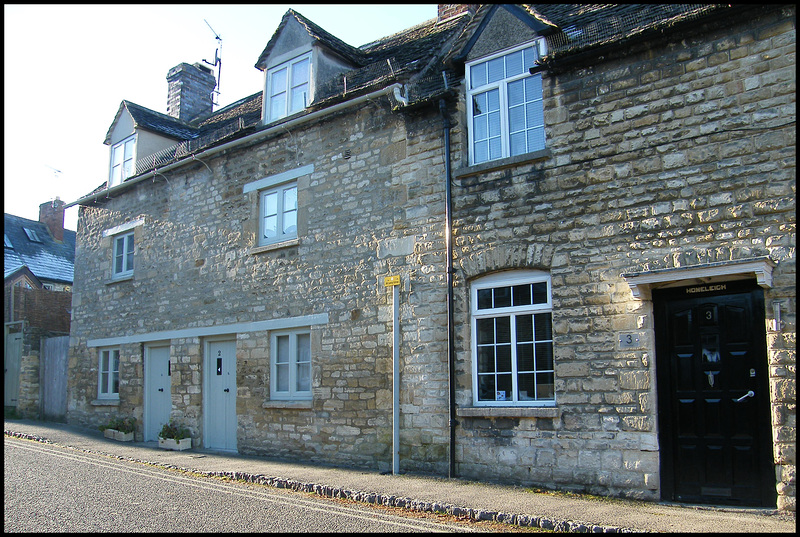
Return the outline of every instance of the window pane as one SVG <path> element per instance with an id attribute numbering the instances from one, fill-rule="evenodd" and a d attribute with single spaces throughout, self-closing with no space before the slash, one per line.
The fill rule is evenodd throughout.
<path id="1" fill-rule="evenodd" d="M 537 383 L 537 400 L 552 400 L 554 397 L 554 373 L 540 373 L 536 375 Z"/>
<path id="2" fill-rule="evenodd" d="M 531 287 L 529 283 L 524 285 L 513 286 L 513 306 L 531 305 Z"/>
<path id="3" fill-rule="evenodd" d="M 480 373 L 495 372 L 494 347 L 492 346 L 484 346 L 478 348 L 478 372 Z"/>
<path id="4" fill-rule="evenodd" d="M 510 156 L 515 156 L 529 152 L 527 150 L 526 136 L 525 132 L 520 132 L 515 134 L 511 134 L 510 139 Z"/>
<path id="5" fill-rule="evenodd" d="M 494 343 L 494 319 L 477 319 L 477 335 L 478 345 Z"/>
<path id="6" fill-rule="evenodd" d="M 522 79 L 509 83 L 507 88 L 508 94 L 508 102 L 509 106 L 517 106 L 523 103 L 525 99 L 525 86 L 524 84 L 526 79 Z"/>
<path id="7" fill-rule="evenodd" d="M 129 160 L 133 158 L 133 152 L 135 145 L 133 138 L 124 144 L 124 160 Z"/>
<path id="8" fill-rule="evenodd" d="M 487 93 L 480 93 L 472 97 L 473 107 L 473 116 L 477 116 L 488 112 L 487 105 Z"/>
<path id="9" fill-rule="evenodd" d="M 534 378 L 536 377 L 532 374 L 522 374 L 518 376 L 518 401 L 530 401 L 535 400 L 535 395 L 536 395 Z"/>
<path id="10" fill-rule="evenodd" d="M 481 375 L 478 379 L 478 401 L 494 401 L 496 396 L 495 383 L 495 379 L 494 375 Z"/>
<path id="11" fill-rule="evenodd" d="M 510 317 L 499 317 L 495 319 L 496 323 L 496 327 L 495 340 L 496 343 L 511 343 L 510 321 Z"/>
<path id="12" fill-rule="evenodd" d="M 470 77 L 471 83 L 471 89 L 479 87 L 487 83 L 487 66 L 485 62 L 480 63 L 471 67 Z"/>
<path id="13" fill-rule="evenodd" d="M 488 136 L 488 115 L 480 115 L 482 116 L 477 116 L 473 119 L 474 129 L 474 133 L 473 137 L 475 141 L 485 140 Z"/>
<path id="14" fill-rule="evenodd" d="M 307 392 L 311 390 L 310 381 L 310 364 L 300 364 L 297 368 L 296 391 L 301 392 Z"/>
<path id="15" fill-rule="evenodd" d="M 310 334 L 299 334 L 297 337 L 297 354 L 298 352 L 297 361 L 299 363 L 310 363 L 311 358 L 310 341 Z"/>
<path id="16" fill-rule="evenodd" d="M 532 67 L 536 67 L 536 61 L 538 58 L 538 52 L 537 47 L 533 46 L 523 50 L 524 58 L 524 64 L 523 69 L 526 71 Z"/>
<path id="17" fill-rule="evenodd" d="M 506 76 L 509 77 L 515 76 L 523 73 L 523 53 L 521 50 L 506 56 Z"/>
<path id="18" fill-rule="evenodd" d="M 297 216 L 297 191 L 296 187 L 292 187 L 283 191 L 283 208 L 284 212 L 283 217 L 283 228 L 282 230 L 284 234 L 296 234 Z"/>
<path id="19" fill-rule="evenodd" d="M 101 384 L 100 389 L 102 394 L 106 394 L 109 393 L 108 390 L 108 381 L 109 375 L 106 371 L 101 374 Z"/>
<path id="20" fill-rule="evenodd" d="M 498 81 L 505 77 L 504 60 L 505 58 L 501 57 L 488 61 L 488 82 L 490 83 Z"/>
<path id="21" fill-rule="evenodd" d="M 527 132 L 528 144 L 530 151 L 534 151 L 544 149 L 545 145 L 545 139 L 544 128 L 539 127 L 539 128 L 532 129 Z"/>
<path id="22" fill-rule="evenodd" d="M 525 130 L 526 126 L 526 108 L 523 106 L 515 106 L 510 108 L 509 109 L 509 129 L 510 133 L 516 133 Z M 523 142 L 525 139 L 523 136 Z"/>
<path id="23" fill-rule="evenodd" d="M 552 314 L 550 313 L 535 314 L 535 340 L 537 341 L 552 340 Z"/>
<path id="24" fill-rule="evenodd" d="M 548 302 L 547 291 L 547 282 L 540 282 L 532 284 L 533 292 L 533 304 L 545 304 Z"/>
<path id="25" fill-rule="evenodd" d="M 496 348 L 496 368 L 498 372 L 512 372 L 512 366 L 511 345 L 498 345 Z"/>
<path id="26" fill-rule="evenodd" d="M 513 394 L 512 388 L 513 384 L 512 375 L 508 374 L 501 375 L 497 375 L 496 381 L 497 383 L 496 392 L 497 390 L 496 399 L 499 400 L 512 400 Z"/>
<path id="27" fill-rule="evenodd" d="M 285 68 L 280 69 L 280 70 L 273 72 L 271 76 L 271 80 L 270 95 L 273 96 L 286 91 L 287 85 L 287 69 Z"/>
<path id="28" fill-rule="evenodd" d="M 292 89 L 291 94 L 290 108 L 289 112 L 291 113 L 296 112 L 302 110 L 306 107 L 307 103 L 308 86 L 309 85 L 305 84 Z"/>
<path id="29" fill-rule="evenodd" d="M 529 314 L 519 315 L 515 316 L 516 322 L 516 334 L 517 342 L 529 342 L 533 341 L 533 316 Z"/>
<path id="30" fill-rule="evenodd" d="M 499 112 L 500 108 L 499 90 L 495 89 L 490 91 L 486 93 L 487 99 L 487 112 Z M 499 113 L 497 117 L 499 118 Z"/>
<path id="31" fill-rule="evenodd" d="M 522 372 L 534 370 L 533 351 L 533 344 L 530 343 L 517 344 L 517 349 L 518 371 Z"/>
<path id="32" fill-rule="evenodd" d="M 494 289 L 494 307 L 497 308 L 503 307 L 507 307 L 511 306 L 511 287 L 500 287 Z"/>
<path id="33" fill-rule="evenodd" d="M 289 392 L 289 368 L 288 364 L 277 364 L 275 369 L 276 377 L 276 391 L 281 392 Z"/>
<path id="34" fill-rule="evenodd" d="M 111 393 L 119 393 L 119 376 L 118 372 L 111 373 L 112 377 L 112 384 Z"/>
<path id="35" fill-rule="evenodd" d="M 124 238 L 118 238 L 115 242 L 115 256 L 114 273 L 117 274 L 123 272 L 124 248 Z"/>
<path id="36" fill-rule="evenodd" d="M 306 58 L 292 65 L 292 86 L 294 87 L 298 86 L 302 84 L 306 84 L 309 80 L 309 69 L 310 63 L 309 58 Z"/>
<path id="37" fill-rule="evenodd" d="M 286 93 L 282 93 L 271 97 L 270 102 L 271 103 L 270 110 L 270 118 L 275 119 L 281 117 L 285 114 L 286 106 Z"/>
<path id="38" fill-rule="evenodd" d="M 548 342 L 546 343 L 535 343 L 535 363 L 537 371 L 552 371 L 553 369 L 552 342 Z"/>
<path id="39" fill-rule="evenodd" d="M 492 289 L 481 289 L 477 291 L 478 309 L 488 309 L 492 308 Z"/>
<path id="40" fill-rule="evenodd" d="M 498 138 L 493 138 L 489 140 L 489 158 L 493 160 L 498 159 L 502 157 L 502 145 L 500 137 L 496 137 Z"/>
<path id="41" fill-rule="evenodd" d="M 289 336 L 277 336 L 276 339 L 276 363 L 280 364 L 289 362 L 290 353 L 289 340 Z"/>
<path id="42" fill-rule="evenodd" d="M 542 103 L 541 101 L 525 104 L 525 121 L 528 128 L 539 127 L 543 125 L 543 116 Z"/>
<path id="43" fill-rule="evenodd" d="M 525 85 L 525 100 L 529 101 L 542 100 L 542 83 L 541 74 L 536 74 L 524 79 Z"/>
<path id="44" fill-rule="evenodd" d="M 489 156 L 489 141 L 481 141 L 475 143 L 474 151 L 475 155 L 475 162 L 478 163 L 483 162 L 488 160 Z"/>

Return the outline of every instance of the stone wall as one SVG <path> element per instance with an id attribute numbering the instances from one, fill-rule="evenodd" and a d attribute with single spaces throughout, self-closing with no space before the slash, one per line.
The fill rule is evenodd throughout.
<path id="1" fill-rule="evenodd" d="M 313 402 L 301 406 L 272 401 L 269 395 L 269 332 L 260 331 L 237 334 L 238 444 L 239 452 L 333 462 L 384 470 L 391 464 L 391 330 L 392 314 L 391 291 L 384 286 L 385 275 L 401 275 L 403 469 L 446 472 L 446 362 L 443 354 L 446 306 L 443 279 L 443 226 L 442 161 L 439 119 L 392 114 L 385 99 L 205 161 L 167 173 L 167 177 L 144 182 L 119 197 L 83 208 L 77 250 L 69 421 L 99 425 L 111 411 L 142 418 L 142 345 L 123 343 L 120 370 L 120 404 L 111 408 L 96 401 L 97 350 L 86 346 L 89 340 L 194 328 L 327 314 L 328 324 L 311 326 L 313 358 Z M 258 193 L 243 193 L 244 184 L 313 163 L 314 173 L 298 178 L 299 244 L 281 248 L 256 248 Z M 171 339 L 173 368 L 173 416 L 192 428 L 196 444 L 202 437 L 202 337 Z M 132 280 L 111 281 L 111 240 L 102 231 L 140 219 L 144 222 L 136 228 L 136 267 Z"/>
<path id="2" fill-rule="evenodd" d="M 558 416 L 533 418 L 481 417 L 463 413 L 458 436 L 459 473 L 486 479 L 498 478 L 649 499 L 660 498 L 652 302 L 634 299 L 622 273 L 768 256 L 777 261 L 772 289 L 764 289 L 769 322 L 774 301 L 782 303 L 785 326 L 767 333 L 779 506 L 794 509 L 795 339 L 795 19 L 772 12 L 751 24 L 719 28 L 708 34 L 677 35 L 661 46 L 631 50 L 627 56 L 592 60 L 544 77 L 548 156 L 502 168 L 468 167 L 466 131 L 455 129 L 454 236 L 457 273 L 456 318 L 469 318 L 469 280 L 502 269 L 539 268 L 552 276 Z M 465 324 L 458 329 L 459 408 L 472 404 L 469 327 Z M 619 350 L 619 334 L 632 331 L 640 336 L 639 348 Z"/>

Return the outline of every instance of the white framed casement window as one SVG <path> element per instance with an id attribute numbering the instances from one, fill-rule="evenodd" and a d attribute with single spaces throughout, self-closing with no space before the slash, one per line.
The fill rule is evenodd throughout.
<path id="1" fill-rule="evenodd" d="M 130 277 L 134 271 L 134 255 L 135 251 L 134 236 L 134 231 L 132 230 L 127 232 L 116 235 L 112 238 L 113 242 L 113 255 L 112 278 L 117 279 Z"/>
<path id="2" fill-rule="evenodd" d="M 268 70 L 266 78 L 267 87 L 266 119 L 268 123 L 305 109 L 310 100 L 311 60 L 310 52 L 294 58 Z"/>
<path id="3" fill-rule="evenodd" d="M 311 377 L 311 345 L 310 330 L 300 330 L 272 333 L 271 338 L 270 384 L 270 398 L 276 400 L 312 400 Z"/>
<path id="4" fill-rule="evenodd" d="M 98 381 L 98 399 L 119 399 L 119 362 L 120 352 L 118 348 L 110 348 L 108 349 L 100 349 L 99 354 Z"/>
<path id="5" fill-rule="evenodd" d="M 472 358 L 473 402 L 475 406 L 555 406 L 551 282 L 548 272 L 523 270 L 494 274 L 476 280 L 471 287 Z"/>
<path id="6" fill-rule="evenodd" d="M 260 191 L 259 196 L 259 238 L 258 245 L 263 246 L 297 238 L 297 216 L 298 212 L 297 195 L 297 182 L 293 181 Z"/>
<path id="7" fill-rule="evenodd" d="M 535 61 L 545 54 L 545 43 L 542 39 L 467 63 L 466 67 L 470 164 L 476 164 L 545 149 L 545 140 L 541 73 L 530 74 L 529 68 L 536 66 Z"/>
<path id="8" fill-rule="evenodd" d="M 111 157 L 109 181 L 109 186 L 114 186 L 120 184 L 126 179 L 135 174 L 135 156 L 136 136 L 135 134 L 113 145 L 111 149 Z"/>

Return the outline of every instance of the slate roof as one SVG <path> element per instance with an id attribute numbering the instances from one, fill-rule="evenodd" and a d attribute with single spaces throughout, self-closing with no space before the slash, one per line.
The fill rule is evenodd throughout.
<path id="1" fill-rule="evenodd" d="M 59 243 L 52 238 L 46 224 L 36 221 L 4 213 L 4 233 L 13 247 L 4 246 L 4 279 L 15 273 L 23 267 L 27 267 L 39 280 L 45 282 L 72 283 L 74 276 L 74 264 L 76 240 L 76 232 L 64 229 L 63 242 Z M 24 227 L 34 231 L 41 242 L 32 241 L 25 232 Z"/>
<path id="2" fill-rule="evenodd" d="M 548 54 L 541 63 L 553 68 L 555 61 L 598 47 L 623 46 L 633 38 L 668 32 L 673 26 L 699 18 L 736 5 L 715 4 L 479 4 L 476 10 L 441 22 L 431 19 L 411 28 L 358 47 L 351 46 L 292 9 L 288 10 L 256 62 L 256 67 L 262 70 L 283 28 L 293 19 L 303 26 L 317 43 L 350 63 L 352 69 L 317 86 L 315 97 L 305 114 L 396 83 L 403 83 L 410 106 L 420 105 L 447 94 L 463 79 L 463 60 L 494 11 L 503 8 L 518 16 L 547 41 Z M 259 91 L 205 117 L 188 123 L 123 100 L 118 116 L 126 105 L 138 127 L 164 134 L 184 143 L 183 147 L 174 149 L 160 165 L 179 160 L 195 152 L 243 136 L 260 128 L 262 96 Z"/>

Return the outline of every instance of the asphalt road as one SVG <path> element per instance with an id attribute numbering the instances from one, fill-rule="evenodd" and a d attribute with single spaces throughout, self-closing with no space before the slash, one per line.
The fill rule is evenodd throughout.
<path id="1" fill-rule="evenodd" d="M 444 532 L 467 531 L 471 528 L 444 521 L 402 517 L 367 506 L 331 501 L 296 492 L 244 484 L 197 476 L 138 463 L 6 437 L 4 444 L 4 532 L 326 532 Z"/>

